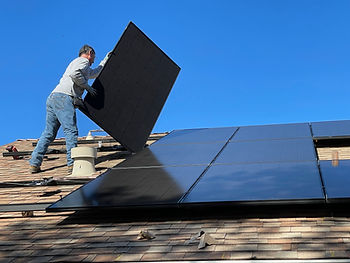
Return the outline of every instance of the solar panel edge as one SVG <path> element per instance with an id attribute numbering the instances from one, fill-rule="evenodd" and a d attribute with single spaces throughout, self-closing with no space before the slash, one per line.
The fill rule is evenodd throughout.
<path id="1" fill-rule="evenodd" d="M 178 67 L 179 72 L 181 69 L 169 56 L 154 43 L 152 39 L 151 39 L 139 28 L 131 21 L 130 21 L 128 25 L 129 26 L 131 26 L 135 28 L 146 38 L 155 46 L 172 62 L 176 67 Z"/>
<path id="2" fill-rule="evenodd" d="M 45 209 L 49 212 L 54 211 L 59 211 L 57 210 L 56 210 L 55 206 L 63 200 L 74 194 L 79 191 L 84 187 L 85 187 L 90 184 L 92 184 L 97 181 L 95 180 L 100 180 L 102 176 L 103 176 L 109 173 L 110 171 L 111 170 L 107 170 L 107 171 L 99 175 L 94 179 L 83 185 L 74 190 L 67 195 L 53 203 Z"/>

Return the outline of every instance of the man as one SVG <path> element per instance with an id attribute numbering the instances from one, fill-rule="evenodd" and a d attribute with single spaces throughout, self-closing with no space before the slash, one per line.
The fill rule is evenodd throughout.
<path id="1" fill-rule="evenodd" d="M 46 127 L 40 138 L 29 162 L 30 164 L 30 173 L 37 173 L 41 171 L 40 167 L 44 156 L 50 143 L 55 139 L 59 128 L 62 125 L 66 140 L 68 174 L 72 172 L 73 165 L 73 161 L 71 157 L 71 149 L 77 146 L 78 132 L 76 120 L 76 116 L 75 107 L 81 99 L 82 94 L 85 90 L 95 97 L 97 91 L 88 84 L 88 79 L 92 79 L 97 77 L 106 63 L 110 53 L 109 52 L 96 69 L 91 69 L 90 66 L 94 63 L 95 55 L 94 49 L 88 45 L 84 45 L 79 52 L 79 57 L 73 60 L 68 66 L 59 83 L 49 96 L 46 103 Z"/>

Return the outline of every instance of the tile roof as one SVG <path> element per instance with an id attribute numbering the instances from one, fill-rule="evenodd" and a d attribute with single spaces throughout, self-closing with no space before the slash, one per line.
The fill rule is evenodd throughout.
<path id="1" fill-rule="evenodd" d="M 256 259 L 333 259 L 350 257 L 350 214 L 346 213 L 330 215 L 328 214 L 306 213 L 282 215 L 263 213 L 255 215 L 240 215 L 240 210 L 235 214 L 228 213 L 224 216 L 214 209 L 209 216 L 201 216 L 189 211 L 183 216 L 165 215 L 168 211 L 164 210 L 162 215 L 153 216 L 151 211 L 140 211 L 133 214 L 128 211 L 120 212 L 104 211 L 104 213 L 76 212 L 61 212 L 47 213 L 43 211 L 34 211 L 34 216 L 23 216 L 20 211 L 0 213 L 0 262 L 48 262 L 63 261 L 86 262 L 128 261 L 191 260 Z M 15 160 L 11 157 L 0 157 L 0 169 L 1 183 L 29 181 L 51 177 L 63 179 L 66 175 L 65 154 L 50 154 L 43 164 L 43 173 L 29 175 L 27 158 Z M 71 185 L 43 186 L 15 186 L 0 188 L 0 206 L 19 204 L 42 204 L 51 203 L 81 186 L 81 184 Z M 124 160 L 125 156 L 114 152 L 99 152 L 96 164 L 97 172 L 91 179 Z M 318 148 L 320 159 L 332 159 L 333 151 L 339 151 L 340 158 L 350 158 L 350 148 L 342 147 L 338 149 Z M 215 239 L 215 243 L 202 249 L 198 249 L 199 240 L 189 243 L 188 241 L 202 230 Z M 19 140 L 12 143 L 20 151 L 32 150 L 34 140 Z M 137 240 L 140 230 L 149 230 L 156 238 L 149 240 Z M 55 149 L 64 149 L 66 146 L 49 146 Z M 106 147 L 117 144 L 112 142 L 102 144 Z M 6 152 L 4 145 L 1 152 Z"/>

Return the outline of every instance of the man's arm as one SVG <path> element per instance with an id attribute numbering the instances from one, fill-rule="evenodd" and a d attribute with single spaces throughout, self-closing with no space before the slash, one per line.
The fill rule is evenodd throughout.
<path id="1" fill-rule="evenodd" d="M 69 75 L 75 84 L 82 88 L 86 89 L 91 95 L 96 95 L 96 90 L 89 85 L 88 82 L 88 77 L 85 75 L 87 75 L 90 68 L 89 67 L 89 61 L 87 60 L 82 60 L 77 64 L 73 72 Z"/>
<path id="2" fill-rule="evenodd" d="M 104 67 L 100 65 L 94 69 L 89 68 L 88 67 L 87 72 L 86 76 L 87 75 L 89 79 L 94 79 L 99 75 L 103 68 Z"/>
<path id="3" fill-rule="evenodd" d="M 99 66 L 94 69 L 88 68 L 87 71 L 87 75 L 89 79 L 93 79 L 97 77 L 100 73 L 102 70 L 108 59 L 112 53 L 112 51 L 110 52 L 108 52 L 106 56 L 104 58 L 100 63 Z"/>

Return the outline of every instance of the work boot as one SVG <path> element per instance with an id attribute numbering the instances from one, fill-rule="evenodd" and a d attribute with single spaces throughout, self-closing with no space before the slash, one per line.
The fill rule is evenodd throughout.
<path id="1" fill-rule="evenodd" d="M 67 166 L 67 170 L 68 174 L 72 174 L 73 169 L 73 165 L 69 165 L 71 166 Z"/>
<path id="2" fill-rule="evenodd" d="M 31 165 L 30 168 L 30 173 L 32 173 L 32 174 L 41 172 L 40 166 L 35 166 Z"/>

